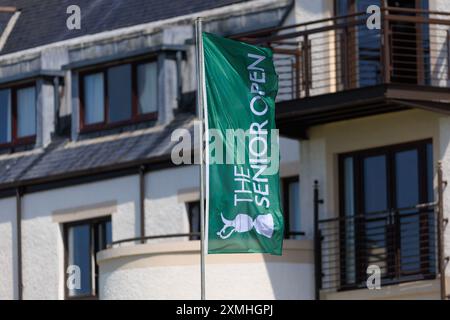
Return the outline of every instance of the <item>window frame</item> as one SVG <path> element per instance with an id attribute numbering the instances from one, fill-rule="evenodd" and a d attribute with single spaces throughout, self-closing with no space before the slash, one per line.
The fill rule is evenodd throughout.
<path id="1" fill-rule="evenodd" d="M 112 62 L 101 65 L 94 66 L 78 70 L 78 83 L 79 93 L 78 97 L 79 103 L 79 113 L 80 117 L 79 122 L 80 127 L 79 131 L 82 133 L 102 130 L 120 127 L 147 121 L 158 119 L 158 110 L 143 114 L 139 114 L 138 87 L 137 81 L 138 71 L 138 66 L 149 63 L 157 63 L 157 56 L 155 55 L 149 56 Z M 131 65 L 131 115 L 130 119 L 113 122 L 109 122 L 108 118 L 110 109 L 108 90 L 108 69 L 114 67 L 125 65 Z M 103 78 L 104 118 L 102 122 L 90 124 L 85 124 L 85 98 L 84 81 L 85 77 L 97 73 L 101 73 Z M 158 95 L 158 90 L 156 90 L 156 94 Z"/>
<path id="2" fill-rule="evenodd" d="M 338 154 L 338 216 L 345 221 L 345 177 L 344 162 L 346 158 L 351 157 L 354 159 L 353 168 L 354 172 L 353 177 L 353 183 L 355 191 L 353 202 L 355 213 L 364 212 L 364 192 L 361 161 L 367 157 L 381 155 L 386 155 L 387 192 L 388 196 L 387 205 L 390 209 L 393 205 L 395 183 L 393 178 L 394 170 L 393 158 L 396 153 L 413 149 L 418 150 L 419 194 L 419 203 L 427 203 L 429 195 L 426 185 L 428 177 L 427 168 L 420 164 L 431 165 L 434 169 L 434 163 L 429 164 L 426 159 L 426 152 L 427 144 L 435 145 L 432 138 L 425 139 L 395 144 L 391 144 L 373 148 L 357 150 Z M 362 268 L 354 270 L 355 283 L 347 283 L 345 279 L 346 275 L 346 266 L 345 263 L 340 266 L 340 276 L 339 278 L 341 290 L 348 289 L 353 289 L 359 286 L 359 283 L 363 282 L 366 276 L 366 272 Z M 421 257 L 420 266 L 421 264 L 420 272 L 412 275 L 419 276 L 426 274 L 425 270 L 428 263 L 427 259 L 433 254 L 428 252 L 429 246 L 433 244 L 427 241 L 420 250 L 427 251 L 427 256 Z M 347 231 L 344 223 L 341 221 L 339 226 L 340 230 L 339 243 L 344 243 L 345 239 L 340 238 L 347 235 Z M 364 237 L 364 231 L 355 228 L 355 237 Z M 359 265 L 365 263 L 360 256 L 355 256 L 355 263 Z M 356 252 L 360 249 L 361 243 L 355 242 L 352 249 Z M 340 253 L 342 261 L 346 261 L 346 250 L 344 246 L 344 252 Z M 408 276 L 401 272 L 395 275 L 399 279 Z M 388 261 L 390 268 L 397 265 L 392 261 Z M 395 280 L 393 283 L 404 282 L 401 280 Z M 420 223 L 428 224 L 421 218 Z M 387 280 L 382 279 L 382 284 Z"/>
<path id="3" fill-rule="evenodd" d="M 11 85 L 0 86 L 0 90 L 10 90 L 11 108 L 11 141 L 3 143 L 0 143 L 0 148 L 8 148 L 17 146 L 28 145 L 34 144 L 36 142 L 37 130 L 37 90 L 36 81 L 33 80 Z M 18 114 L 17 95 L 17 91 L 23 89 L 29 88 L 33 87 L 35 91 L 35 106 L 35 134 L 23 137 L 18 137 Z"/>
<path id="4" fill-rule="evenodd" d="M 95 300 L 99 299 L 98 290 L 98 285 L 95 278 L 96 274 L 96 270 L 97 264 L 95 250 L 95 227 L 102 223 L 108 222 L 112 222 L 112 215 L 107 215 L 109 216 L 104 216 L 90 219 L 80 220 L 64 223 L 62 224 L 63 234 L 64 262 L 64 300 Z M 91 259 L 93 263 L 91 263 L 91 281 L 94 286 L 91 289 L 91 293 L 77 296 L 70 296 L 67 286 L 68 275 L 67 273 L 69 254 L 68 246 L 69 242 L 68 243 L 69 228 L 79 226 L 89 224 L 90 234 L 90 253 Z"/>
<path id="5" fill-rule="evenodd" d="M 284 218 L 285 229 L 284 232 L 284 239 L 295 239 L 296 236 L 303 236 L 304 232 L 299 230 L 297 231 L 291 231 L 290 228 L 290 192 L 289 187 L 291 183 L 296 183 L 300 184 L 300 179 L 298 175 L 293 176 L 285 177 L 281 177 L 282 183 L 282 195 Z"/>
<path id="6" fill-rule="evenodd" d="M 199 222 L 199 232 L 201 232 L 201 213 L 200 200 L 195 200 L 197 201 L 189 201 L 185 203 L 188 218 L 189 226 L 189 233 L 191 234 L 189 237 L 189 241 L 191 241 L 200 240 L 201 236 L 202 235 L 193 235 L 194 231 L 193 225 L 193 221 L 192 209 L 194 206 L 198 206 L 198 210 L 199 218 L 198 216 Z"/>

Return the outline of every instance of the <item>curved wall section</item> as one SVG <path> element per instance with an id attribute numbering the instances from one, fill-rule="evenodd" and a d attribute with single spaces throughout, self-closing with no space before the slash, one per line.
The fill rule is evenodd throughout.
<path id="1" fill-rule="evenodd" d="M 99 253 L 98 258 L 100 269 L 100 299 L 200 299 L 200 245 L 199 241 L 182 241 L 177 242 L 146 244 L 139 244 L 109 249 Z M 206 299 L 314 299 L 314 276 L 312 242 L 308 240 L 285 240 L 283 256 L 274 256 L 258 254 L 238 254 L 208 255 L 206 261 Z"/>

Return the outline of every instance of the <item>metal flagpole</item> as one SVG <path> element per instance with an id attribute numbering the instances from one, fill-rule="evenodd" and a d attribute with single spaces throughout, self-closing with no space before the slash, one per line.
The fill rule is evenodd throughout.
<path id="1" fill-rule="evenodd" d="M 203 142 L 204 128 L 204 106 L 205 104 L 203 87 L 204 85 L 204 68 L 203 51 L 202 28 L 202 18 L 198 17 L 195 22 L 197 66 L 197 93 L 198 111 L 200 123 L 200 128 L 199 132 L 200 138 L 199 150 L 200 160 L 200 214 L 201 248 L 201 264 L 200 268 L 201 274 L 201 300 L 205 300 L 205 258 L 206 254 L 205 233 L 205 195 L 204 162 L 204 146 Z"/>

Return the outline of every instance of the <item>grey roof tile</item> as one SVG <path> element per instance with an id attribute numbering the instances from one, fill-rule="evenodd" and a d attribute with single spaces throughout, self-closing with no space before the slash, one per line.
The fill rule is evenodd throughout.
<path id="1" fill-rule="evenodd" d="M 14 6 L 21 10 L 21 14 L 1 53 L 2 54 L 10 53 L 34 47 L 81 36 L 166 19 L 241 2 L 246 0 L 125 0 L 0 0 L 0 6 Z M 66 20 L 68 16 L 66 12 L 67 6 L 77 4 L 81 10 L 81 30 L 68 30 L 66 26 Z M 4 17 L 0 17 L 0 30 L 5 21 L 7 15 L 3 13 Z"/>
<path id="2" fill-rule="evenodd" d="M 113 165 L 125 165 L 162 156 L 169 156 L 172 148 L 175 143 L 170 141 L 170 137 L 174 128 L 185 127 L 193 132 L 193 114 L 180 114 L 173 122 L 160 130 L 144 130 L 140 133 L 131 133 L 127 135 L 119 134 L 107 137 L 109 139 L 100 138 L 87 141 L 73 142 L 63 139 L 59 139 L 53 142 L 43 152 L 35 152 L 21 156 L 14 154 L 0 158 L 0 190 L 3 185 L 44 178 L 50 178 L 64 174 L 80 174 L 88 170 L 100 170 Z"/>

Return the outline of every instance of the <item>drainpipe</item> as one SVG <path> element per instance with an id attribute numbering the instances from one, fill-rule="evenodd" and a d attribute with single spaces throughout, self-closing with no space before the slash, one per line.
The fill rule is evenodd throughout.
<path id="1" fill-rule="evenodd" d="M 21 224 L 22 220 L 22 203 L 23 189 L 19 187 L 16 190 L 16 224 L 17 228 L 16 232 L 17 246 L 17 284 L 18 300 L 23 300 L 23 294 L 22 271 L 22 228 Z"/>
<path id="2" fill-rule="evenodd" d="M 440 276 L 440 292 L 441 300 L 445 300 L 448 298 L 446 290 L 446 266 L 448 262 L 448 258 L 445 254 L 444 237 L 444 229 L 448 221 L 444 219 L 443 192 L 444 186 L 446 188 L 447 182 L 443 180 L 442 163 L 440 160 L 438 163 L 438 173 L 437 177 L 438 189 L 438 230 L 437 228 L 438 236 L 438 245 L 439 259 L 438 263 Z"/>
<path id="3" fill-rule="evenodd" d="M 145 229 L 145 166 L 140 166 L 139 169 L 139 186 L 140 200 L 139 198 L 140 204 L 140 231 L 141 243 L 145 243 L 144 237 L 146 236 Z"/>
<path id="4" fill-rule="evenodd" d="M 54 129 L 55 133 L 59 133 L 59 114 L 60 108 L 59 89 L 60 81 L 59 77 L 54 77 L 53 81 L 54 91 Z"/>
<path id="5" fill-rule="evenodd" d="M 177 96 L 178 108 L 179 108 L 181 104 L 182 90 L 182 73 L 181 69 L 182 61 L 182 53 L 181 51 L 177 51 L 176 54 L 176 62 L 177 82 Z"/>
<path id="6" fill-rule="evenodd" d="M 323 200 L 319 198 L 319 185 L 317 180 L 315 180 L 314 183 L 313 199 L 314 203 L 314 270 L 315 292 L 315 300 L 320 300 L 320 292 L 322 280 L 322 272 L 321 263 L 322 265 L 321 256 L 321 233 L 319 227 L 319 205 L 323 204 Z"/>

